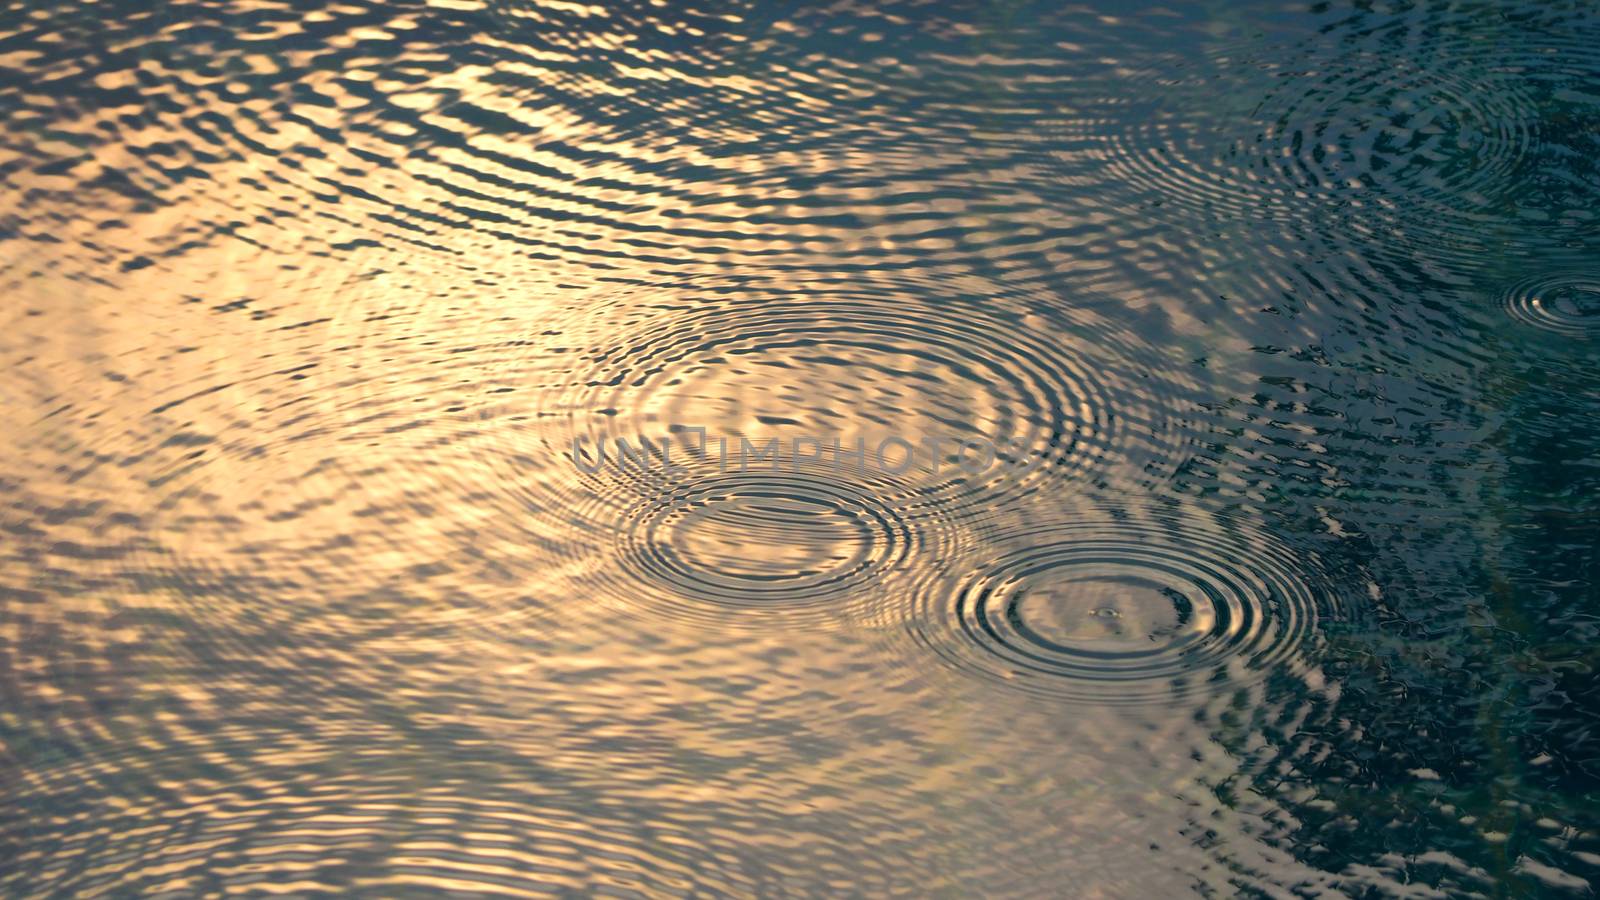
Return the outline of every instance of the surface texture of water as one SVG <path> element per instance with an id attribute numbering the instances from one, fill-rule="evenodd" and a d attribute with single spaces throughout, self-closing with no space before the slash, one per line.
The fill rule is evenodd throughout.
<path id="1" fill-rule="evenodd" d="M 0 892 L 10 896 L 435 896 L 1593 896 L 1600 870 L 1600 12 L 1590 2 L 1125 3 L 456 0 L 22 3 L 0 10 Z M 779 456 L 753 462 L 712 449 L 777 440 Z"/>

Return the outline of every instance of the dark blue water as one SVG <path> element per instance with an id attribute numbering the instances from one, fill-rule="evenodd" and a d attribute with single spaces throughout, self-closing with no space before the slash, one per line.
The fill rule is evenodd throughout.
<path id="1" fill-rule="evenodd" d="M 9 896 L 409 896 L 1589 897 L 1600 878 L 1600 9 L 1590 3 L 834 3 L 239 0 L 150 4 L 14 2 L 0 19 L 0 890 Z"/>

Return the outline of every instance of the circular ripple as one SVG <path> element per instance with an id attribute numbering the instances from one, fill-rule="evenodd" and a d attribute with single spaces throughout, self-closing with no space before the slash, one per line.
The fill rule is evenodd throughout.
<path id="1" fill-rule="evenodd" d="M 1263 537 L 1204 525 L 1191 515 L 1181 521 L 1158 518 L 1144 523 L 1112 518 L 1042 524 L 997 536 L 993 556 L 969 574 L 917 599 L 909 626 L 917 639 L 957 669 L 1037 694 L 1105 704 L 1144 703 L 1175 700 L 1226 684 L 1246 684 L 1289 666 L 1314 635 L 1319 618 L 1335 612 L 1332 599 L 1312 570 L 1286 548 Z"/>
<path id="2" fill-rule="evenodd" d="M 664 441 L 680 446 L 690 430 L 704 427 L 711 454 L 739 466 L 742 438 L 758 448 L 773 440 L 791 458 L 798 440 L 838 471 L 866 470 L 905 486 L 905 518 L 990 515 L 1062 480 L 1148 484 L 1163 480 L 1182 462 L 1186 430 L 1179 424 L 1184 384 L 1160 359 L 1086 309 L 1062 315 L 1005 310 L 995 304 L 919 302 L 915 295 L 861 293 L 848 296 L 812 295 L 801 300 L 735 303 L 664 313 L 657 309 L 635 310 L 614 328 L 624 336 L 601 344 L 572 370 L 573 381 L 541 404 L 542 415 L 564 417 L 566 427 L 541 431 L 545 454 L 569 458 L 575 442 Z M 588 505 L 585 493 L 611 491 L 613 460 L 602 477 L 539 487 L 544 498 L 566 492 L 571 504 Z M 850 451 L 865 446 L 865 466 Z"/>
<path id="3" fill-rule="evenodd" d="M 1376 47 L 1348 47 L 1332 56 L 1319 48 L 1295 47 L 1277 55 L 1261 51 L 1216 61 L 1210 77 L 1195 77 L 1144 102 L 1144 109 L 1118 98 L 1105 113 L 1078 122 L 1078 144 L 1110 174 L 1138 191 L 1145 206 L 1169 206 L 1235 217 L 1262 217 L 1279 221 L 1302 219 L 1332 210 L 1365 210 L 1378 217 L 1366 227 L 1402 228 L 1419 239 L 1450 243 L 1480 239 L 1472 230 L 1496 218 L 1507 187 L 1538 144 L 1534 102 L 1518 69 L 1483 59 L 1475 47 L 1447 40 L 1427 47 L 1417 59 Z"/>
<path id="4" fill-rule="evenodd" d="M 598 562 L 580 582 L 580 594 L 618 613 L 651 615 L 712 626 L 830 625 L 853 620 L 913 579 L 926 578 L 964 542 L 959 526 L 924 509 L 925 518 L 913 524 L 904 514 L 913 488 L 888 476 L 871 473 L 841 474 L 822 464 L 785 471 L 718 471 L 712 465 L 675 477 L 665 475 L 622 482 L 592 502 L 610 509 L 624 493 L 635 500 L 613 526 L 613 541 L 598 548 L 572 548 Z"/>
<path id="5" fill-rule="evenodd" d="M 1446 60 L 1411 61 L 1373 52 L 1356 52 L 1294 74 L 1262 104 L 1259 115 L 1266 127 L 1259 142 L 1234 147 L 1241 160 L 1260 172 L 1277 171 L 1292 190 L 1311 196 L 1359 198 L 1366 191 L 1383 201 L 1405 204 L 1421 202 L 1470 214 L 1483 212 L 1536 142 L 1532 101 L 1514 74 L 1445 53 Z"/>
<path id="6" fill-rule="evenodd" d="M 1586 338 L 1600 334 L 1600 277 L 1573 273 L 1530 278 L 1516 284 L 1502 295 L 1502 303 L 1513 318 L 1523 323 L 1572 337 Z"/>

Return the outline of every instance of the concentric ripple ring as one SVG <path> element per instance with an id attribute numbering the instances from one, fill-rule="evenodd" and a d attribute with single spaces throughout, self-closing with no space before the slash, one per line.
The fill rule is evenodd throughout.
<path id="1" fill-rule="evenodd" d="M 917 578 L 926 578 L 939 560 L 955 554 L 965 535 L 954 523 L 927 515 L 916 523 L 904 517 L 909 488 L 877 473 L 845 476 L 819 465 L 783 471 L 698 471 L 681 478 L 630 484 L 626 490 L 637 498 L 614 531 L 614 541 L 592 555 L 598 561 L 580 585 L 581 592 L 619 614 L 663 617 L 707 627 L 831 626 L 853 620 Z"/>
<path id="2" fill-rule="evenodd" d="M 1214 691 L 1219 683 L 1246 685 L 1279 670 L 1298 668 L 1297 657 L 1315 637 L 1319 618 L 1336 614 L 1338 607 L 1318 571 L 1275 540 L 1241 529 L 1197 528 L 1195 522 L 1089 517 L 1014 530 L 995 537 L 990 556 L 967 575 L 944 583 L 934 594 L 917 598 L 909 625 L 916 640 L 959 671 L 1038 695 L 1099 704 L 1159 703 Z"/>
<path id="3" fill-rule="evenodd" d="M 1475 229 L 1494 219 L 1501 195 L 1539 145 L 1536 105 L 1514 67 L 1481 58 L 1479 48 L 1447 42 L 1430 47 L 1427 61 L 1408 60 L 1383 47 L 1351 46 L 1332 52 L 1301 46 L 1285 52 L 1264 48 L 1214 61 L 1208 77 L 1194 77 L 1141 101 L 1105 101 L 1104 109 L 1074 122 L 1067 135 L 1088 159 L 1139 194 L 1141 208 L 1166 207 L 1231 217 L 1305 220 L 1335 212 L 1431 244 L 1476 244 Z"/>
<path id="4" fill-rule="evenodd" d="M 678 441 L 687 429 L 704 428 L 709 441 L 776 441 L 786 454 L 797 439 L 881 449 L 885 440 L 904 441 L 891 467 L 899 468 L 910 445 L 904 515 L 913 520 L 923 516 L 987 516 L 1062 481 L 1160 483 L 1183 461 L 1188 432 L 1179 424 L 1191 391 L 1177 369 L 1154 351 L 1094 319 L 1092 308 L 1052 314 L 988 305 L 824 293 L 786 302 L 764 301 L 694 309 L 685 314 L 633 310 L 608 341 L 597 342 L 571 373 L 571 382 L 542 403 L 542 415 L 565 417 L 567 429 L 547 429 L 544 455 L 567 456 L 575 443 Z M 543 498 L 564 497 L 569 506 L 588 506 L 591 495 L 615 490 L 609 462 L 602 475 L 537 486 Z M 963 464 L 960 447 L 968 439 L 994 448 L 992 464 L 975 448 Z"/>
<path id="5" fill-rule="evenodd" d="M 1600 277 L 1576 273 L 1568 273 L 1529 278 L 1515 284 L 1503 294 L 1501 300 L 1508 313 L 1519 322 L 1574 338 L 1589 338 L 1600 334 Z"/>

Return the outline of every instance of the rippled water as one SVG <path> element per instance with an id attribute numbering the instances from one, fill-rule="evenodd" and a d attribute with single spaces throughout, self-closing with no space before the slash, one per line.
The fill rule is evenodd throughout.
<path id="1" fill-rule="evenodd" d="M 1600 11 L 1590 3 L 791 3 L 480 0 L 207 3 L 10 3 L 0 17 L 0 401 L 0 889 L 9 896 L 425 895 L 798 896 L 1593 896 L 1600 862 Z"/>

